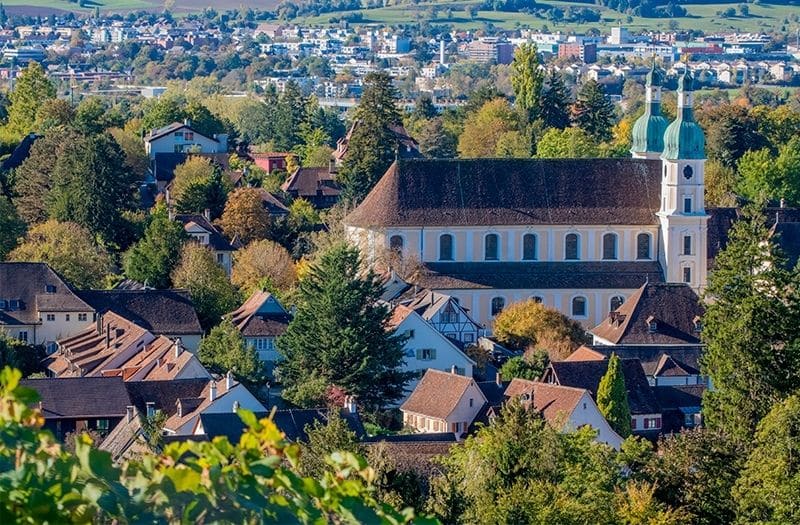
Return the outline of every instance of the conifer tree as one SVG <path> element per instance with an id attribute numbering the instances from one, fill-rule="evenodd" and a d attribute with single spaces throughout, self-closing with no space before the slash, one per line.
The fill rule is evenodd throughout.
<path id="1" fill-rule="evenodd" d="M 552 68 L 547 78 L 546 88 L 542 92 L 540 100 L 540 115 L 545 127 L 551 128 L 564 129 L 570 125 L 570 97 L 569 92 L 564 82 L 563 75 Z"/>
<path id="2" fill-rule="evenodd" d="M 170 274 L 179 261 L 182 245 L 187 236 L 182 224 L 170 219 L 164 205 L 156 208 L 141 240 L 130 248 L 123 258 L 123 266 L 126 277 L 146 284 L 156 288 L 167 288 L 171 285 Z"/>
<path id="3" fill-rule="evenodd" d="M 612 139 L 612 127 L 615 120 L 615 112 L 613 104 L 606 96 L 604 88 L 594 80 L 590 78 L 581 88 L 578 94 L 577 99 L 573 107 L 573 119 L 576 125 L 591 135 L 598 141 L 606 141 Z"/>
<path id="4" fill-rule="evenodd" d="M 403 372 L 398 368 L 404 363 L 403 339 L 385 328 L 390 315 L 388 308 L 377 303 L 382 291 L 380 282 L 372 271 L 363 274 L 358 250 L 341 243 L 331 247 L 313 264 L 299 284 L 297 311 L 285 334 L 277 342 L 279 351 L 285 359 L 278 364 L 278 376 L 285 385 L 284 398 L 300 406 L 318 406 L 324 403 L 325 391 L 332 386 L 342 389 L 346 394 L 356 396 L 358 403 L 370 409 L 377 409 L 399 399 L 403 394 L 405 385 L 411 374 Z"/>
<path id="5" fill-rule="evenodd" d="M 542 90 L 544 79 L 544 75 L 540 68 L 536 45 L 531 43 L 524 43 L 516 50 L 511 67 L 511 83 L 514 91 L 516 108 L 521 112 L 526 123 L 529 123 L 539 118 Z"/>
<path id="6" fill-rule="evenodd" d="M 346 198 L 354 202 L 362 200 L 382 176 L 394 160 L 397 154 L 398 145 L 396 135 L 389 127 L 401 123 L 401 116 L 395 102 L 398 96 L 389 74 L 381 73 L 369 73 L 364 79 L 364 88 L 362 97 L 354 115 L 354 127 L 349 139 L 347 153 L 338 174 L 339 181 L 343 184 Z"/>
<path id="7" fill-rule="evenodd" d="M 619 357 L 613 353 L 609 360 L 607 370 L 599 384 L 597 394 L 597 404 L 600 411 L 615 431 L 624 438 L 631 434 L 631 416 L 624 376 Z"/>
<path id="8" fill-rule="evenodd" d="M 36 114 L 43 102 L 56 97 L 56 89 L 50 81 L 41 65 L 36 62 L 32 62 L 22 72 L 16 81 L 14 88 L 9 97 L 11 104 L 8 117 L 8 127 L 12 133 L 23 136 L 33 131 L 36 120 Z"/>

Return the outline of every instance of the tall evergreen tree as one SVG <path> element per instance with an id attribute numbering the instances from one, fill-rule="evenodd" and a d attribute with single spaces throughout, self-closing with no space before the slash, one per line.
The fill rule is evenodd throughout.
<path id="1" fill-rule="evenodd" d="M 16 80 L 13 90 L 9 96 L 11 104 L 8 117 L 8 126 L 11 132 L 23 136 L 33 131 L 36 120 L 36 114 L 43 102 L 56 97 L 56 89 L 39 63 L 32 61 Z"/>
<path id="2" fill-rule="evenodd" d="M 615 431 L 622 437 L 627 437 L 631 435 L 631 416 L 624 376 L 619 357 L 612 353 L 608 363 L 608 368 L 599 384 L 597 394 L 597 404 L 600 411 Z"/>
<path id="3" fill-rule="evenodd" d="M 551 128 L 564 129 L 570 125 L 570 94 L 564 82 L 563 75 L 552 68 L 547 78 L 546 88 L 543 91 L 540 100 L 540 116 L 545 126 Z"/>
<path id="4" fill-rule="evenodd" d="M 25 222 L 19 216 L 12 202 L 0 193 L 0 261 L 4 260 L 7 254 L 17 246 L 18 242 L 25 232 L 26 228 Z"/>
<path id="5" fill-rule="evenodd" d="M 541 69 L 536 45 L 531 43 L 524 43 L 516 50 L 511 67 L 511 83 L 514 91 L 516 108 L 521 112 L 526 123 L 529 123 L 539 118 L 540 113 L 542 90 L 544 82 L 544 75 Z"/>
<path id="6" fill-rule="evenodd" d="M 613 104 L 607 96 L 603 87 L 591 78 L 579 90 L 576 102 L 573 106 L 573 120 L 576 125 L 591 135 L 598 141 L 606 141 L 612 139 L 612 128 L 616 117 Z"/>
<path id="7" fill-rule="evenodd" d="M 307 101 L 297 83 L 290 80 L 286 85 L 284 92 L 279 96 L 274 126 L 274 135 L 273 140 L 276 148 L 287 152 L 302 142 L 300 132 L 307 117 L 306 105 Z"/>
<path id="8" fill-rule="evenodd" d="M 704 373 L 710 376 L 714 389 L 706 392 L 704 399 L 704 415 L 709 426 L 727 434 L 738 443 L 746 446 L 750 444 L 758 423 L 776 403 L 797 390 L 800 380 L 800 271 L 785 269 L 786 261 L 773 241 L 760 212 L 752 207 L 745 209 L 745 217 L 736 222 L 731 230 L 729 243 L 715 260 L 715 269 L 710 277 L 706 294 L 708 298 L 704 320 L 703 338 L 707 346 L 702 363 Z"/>
<path id="9" fill-rule="evenodd" d="M 364 198 L 389 167 L 397 155 L 398 144 L 396 135 L 389 127 L 401 123 L 401 116 L 395 102 L 398 95 L 388 74 L 381 72 L 367 74 L 364 79 L 364 88 L 362 97 L 354 115 L 354 126 L 349 138 L 347 153 L 337 176 L 344 187 L 346 198 L 356 203 Z"/>
<path id="10" fill-rule="evenodd" d="M 156 208 L 145 231 L 144 237 L 126 252 L 123 259 L 123 266 L 126 277 L 146 284 L 156 288 L 167 288 L 171 285 L 170 274 L 180 259 L 181 247 L 187 236 L 182 224 L 170 219 L 165 207 L 161 206 Z"/>
<path id="11" fill-rule="evenodd" d="M 385 328 L 390 315 L 386 307 L 377 303 L 382 291 L 380 281 L 371 271 L 363 275 L 359 251 L 341 242 L 323 253 L 317 263 L 311 265 L 307 275 L 300 281 L 297 311 L 285 334 L 278 341 L 278 348 L 284 359 L 278 366 L 278 375 L 286 387 L 283 394 L 286 399 L 301 406 L 318 406 L 324 399 L 327 388 L 335 386 L 356 397 L 359 403 L 370 409 L 377 409 L 397 400 L 403 395 L 404 385 L 412 375 L 399 370 L 404 361 L 403 339 Z"/>

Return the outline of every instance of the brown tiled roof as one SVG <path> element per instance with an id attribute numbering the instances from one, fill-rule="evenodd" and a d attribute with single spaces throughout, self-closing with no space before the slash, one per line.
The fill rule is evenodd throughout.
<path id="1" fill-rule="evenodd" d="M 666 372 L 667 358 L 686 373 L 681 375 L 699 375 L 700 361 L 703 350 L 703 345 L 666 345 L 620 346 L 592 345 L 591 351 L 601 355 L 603 359 L 609 358 L 612 353 L 616 353 L 621 359 L 638 359 L 646 375 L 652 377 L 659 375 L 660 368 Z M 673 372 L 676 368 L 670 368 Z"/>
<path id="2" fill-rule="evenodd" d="M 596 399 L 597 389 L 601 380 L 608 368 L 608 360 L 600 361 L 563 361 L 550 363 L 543 377 L 544 382 L 588 390 L 594 399 Z M 632 414 L 643 414 L 660 413 L 660 408 L 638 359 L 621 359 L 620 362 L 625 381 L 629 404 Z"/>
<path id="3" fill-rule="evenodd" d="M 284 334 L 292 317 L 287 313 L 266 314 L 257 312 L 262 304 L 273 296 L 268 292 L 264 290 L 257 290 L 247 299 L 243 305 L 233 312 L 228 315 L 233 323 L 245 337 L 276 337 Z"/>
<path id="4" fill-rule="evenodd" d="M 700 344 L 699 334 L 695 329 L 695 321 L 702 317 L 704 310 L 697 295 L 687 284 L 648 283 L 640 288 L 606 319 L 591 330 L 591 333 L 613 344 L 628 345 L 654 344 L 659 345 L 688 344 Z M 651 331 L 649 321 L 656 322 L 656 329 Z"/>
<path id="5" fill-rule="evenodd" d="M 126 407 L 132 404 L 124 384 L 121 378 L 91 377 L 70 378 L 28 379 L 21 381 L 21 385 L 36 390 L 40 396 L 42 414 L 46 419 L 123 417 L 126 413 Z"/>
<path id="6" fill-rule="evenodd" d="M 509 398 L 517 398 L 525 394 L 529 395 L 527 403 L 543 416 L 549 423 L 558 428 L 562 427 L 575 409 L 583 395 L 588 393 L 586 389 L 543 383 L 514 377 L 505 392 L 505 396 Z"/>
<path id="7" fill-rule="evenodd" d="M 203 333 L 197 314 L 187 292 L 183 290 L 155 290 L 151 289 L 137 290 L 95 290 L 78 292 L 82 299 L 93 306 L 99 313 L 113 312 L 156 334 L 177 335 L 199 335 Z"/>
<path id="8" fill-rule="evenodd" d="M 263 188 L 260 191 L 260 197 L 265 208 L 272 215 L 286 215 L 289 213 L 289 209 L 275 196 Z"/>
<path id="9" fill-rule="evenodd" d="M 298 197 L 311 198 L 319 196 L 338 196 L 341 192 L 341 188 L 327 167 L 315 168 L 305 168 L 301 167 L 294 172 L 281 187 L 282 190 Z"/>
<path id="10" fill-rule="evenodd" d="M 90 312 L 94 309 L 78 296 L 68 283 L 45 263 L 13 262 L 0 262 L 0 300 L 8 301 L 19 300 L 19 308 L 11 309 L 8 303 L 5 308 L 0 308 L 0 325 L 30 324 L 39 323 L 39 311 L 82 312 Z M 53 286 L 55 291 L 51 293 L 47 293 L 47 286 Z"/>
<path id="11" fill-rule="evenodd" d="M 494 263 L 468 262 L 426 263 L 415 280 L 419 286 L 431 289 L 479 289 L 483 288 L 500 289 L 635 289 L 647 282 L 659 282 L 663 280 L 659 262 L 623 262 L 597 261 L 593 262 L 503 262 Z"/>
<path id="12" fill-rule="evenodd" d="M 209 379 L 180 379 L 165 381 L 131 381 L 125 383 L 125 387 L 128 391 L 131 401 L 140 414 L 146 414 L 147 402 L 154 403 L 154 408 L 163 412 L 168 416 L 174 415 L 177 411 L 177 399 L 199 397 L 206 389 L 209 383 Z"/>
<path id="13" fill-rule="evenodd" d="M 455 374 L 440 371 L 433 369 L 428 369 L 411 394 L 401 407 L 403 411 L 445 420 L 454 410 L 470 385 L 474 383 L 471 378 Z"/>
<path id="14" fill-rule="evenodd" d="M 365 227 L 431 226 L 468 226 L 554 224 L 596 224 L 657 225 L 656 213 L 660 204 L 660 161 L 636 159 L 501 159 L 402 159 L 395 162 L 365 199 L 346 219 L 347 225 Z"/>
<path id="15" fill-rule="evenodd" d="M 401 305 L 397 305 L 392 311 L 391 315 L 387 323 L 387 328 L 391 329 L 395 329 L 410 315 L 415 311 L 405 306 Z"/>
<path id="16" fill-rule="evenodd" d="M 580 361 L 601 360 L 607 358 L 604 354 L 594 350 L 585 345 L 581 345 L 581 346 L 564 359 L 564 361 Z"/>

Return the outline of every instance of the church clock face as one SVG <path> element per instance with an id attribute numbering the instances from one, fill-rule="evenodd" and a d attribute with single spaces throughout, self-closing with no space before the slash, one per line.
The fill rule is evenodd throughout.
<path id="1" fill-rule="evenodd" d="M 692 178 L 693 174 L 693 170 L 691 166 L 687 165 L 686 165 L 683 170 L 683 174 L 684 178 L 688 180 Z"/>

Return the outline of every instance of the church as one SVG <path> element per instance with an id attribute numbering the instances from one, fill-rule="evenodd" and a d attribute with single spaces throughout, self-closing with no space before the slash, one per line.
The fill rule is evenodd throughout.
<path id="1" fill-rule="evenodd" d="M 597 325 L 646 282 L 685 283 L 699 293 L 706 285 L 708 261 L 708 218 L 704 205 L 705 135 L 693 116 L 693 79 L 688 71 L 679 78 L 677 119 L 670 123 L 660 114 L 662 72 L 653 66 L 646 79 L 646 109 L 633 128 L 632 159 L 397 159 L 360 205 L 345 218 L 347 236 L 378 269 L 386 253 L 398 254 L 412 271 L 410 278 L 415 285 L 451 296 L 489 331 L 494 317 L 508 304 L 532 298 L 558 310 L 588 327 Z"/>

